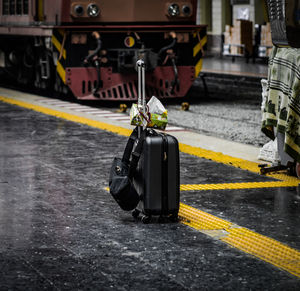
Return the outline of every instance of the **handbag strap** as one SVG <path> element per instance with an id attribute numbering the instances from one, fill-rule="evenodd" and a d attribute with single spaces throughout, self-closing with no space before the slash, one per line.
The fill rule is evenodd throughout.
<path id="1" fill-rule="evenodd" d="M 144 141 L 146 137 L 146 135 L 147 129 L 143 130 L 139 138 L 138 137 L 138 127 L 136 127 L 131 134 L 126 145 L 122 160 L 122 161 L 128 165 L 129 165 L 129 175 L 128 173 L 129 178 L 132 178 L 135 170 L 136 170 L 139 159 L 142 152 L 143 144 Z M 134 151 L 132 151 L 133 149 L 134 143 L 138 138 L 138 142 L 136 147 Z M 130 162 L 130 159 L 131 155 L 132 157 Z"/>
<path id="2" fill-rule="evenodd" d="M 144 129 L 138 139 L 137 147 L 136 145 L 135 151 L 132 152 L 132 158 L 130 164 L 128 177 L 131 178 L 132 178 L 137 167 L 140 156 L 142 152 L 143 146 L 144 141 L 146 137 L 147 129 Z"/>
<path id="3" fill-rule="evenodd" d="M 130 162 L 130 158 L 132 151 L 134 143 L 138 137 L 138 127 L 136 127 L 131 134 L 128 140 L 123 154 L 122 161 L 127 164 L 131 163 Z"/>

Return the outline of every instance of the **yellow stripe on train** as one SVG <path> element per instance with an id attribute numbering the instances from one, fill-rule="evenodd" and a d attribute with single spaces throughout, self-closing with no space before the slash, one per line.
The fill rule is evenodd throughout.
<path id="1" fill-rule="evenodd" d="M 196 44 L 198 45 L 194 46 L 193 51 L 193 57 L 195 57 L 207 42 L 207 35 L 206 35 Z"/>
<path id="2" fill-rule="evenodd" d="M 197 63 L 195 66 L 195 77 L 199 77 L 198 76 L 202 68 L 203 61 L 202 57 Z"/>
<path id="3" fill-rule="evenodd" d="M 66 83 L 66 75 L 64 67 L 63 67 L 59 61 L 57 61 L 57 68 L 56 66 L 57 72 L 64 83 L 65 85 Z"/>
<path id="4" fill-rule="evenodd" d="M 53 34 L 52 36 L 52 42 L 55 47 L 58 51 L 59 52 L 61 52 L 62 48 L 62 46 L 55 36 Z M 63 49 L 62 54 L 63 58 L 66 59 L 66 51 L 67 50 Z"/>

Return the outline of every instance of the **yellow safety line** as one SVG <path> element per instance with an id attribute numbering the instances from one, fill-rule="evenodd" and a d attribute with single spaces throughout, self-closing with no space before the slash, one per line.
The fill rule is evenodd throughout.
<path id="1" fill-rule="evenodd" d="M 215 152 L 197 147 L 192 146 L 184 144 L 180 144 L 179 147 L 180 151 L 189 154 L 202 158 L 208 159 L 217 162 L 243 169 L 248 170 L 255 173 L 259 173 L 261 171 L 260 170 L 257 163 L 229 156 L 219 152 Z"/>
<path id="2" fill-rule="evenodd" d="M 103 122 L 97 121 L 71 114 L 51 109 L 37 105 L 31 104 L 26 102 L 13 99 L 1 96 L 0 97 L 0 101 L 19 106 L 39 112 L 49 115 L 54 116 L 71 121 L 83 124 L 100 129 L 115 133 L 121 135 L 126 136 L 130 136 L 132 130 L 119 127 L 120 126 L 111 125 Z"/>
<path id="3" fill-rule="evenodd" d="M 195 208 L 182 203 L 180 203 L 179 215 L 182 220 L 183 223 L 192 227 L 197 230 L 221 230 L 229 228 L 232 224 L 232 223 L 225 220 L 219 218 L 210 214 Z"/>
<path id="4" fill-rule="evenodd" d="M 225 242 L 232 246 L 257 257 L 263 260 L 300 278 L 300 253 L 299 251 L 288 246 L 273 239 L 259 234 L 246 228 L 240 227 L 242 228 L 237 228 L 229 229 L 228 232 L 229 232 L 228 236 L 221 238 L 221 241 Z"/>
<path id="5" fill-rule="evenodd" d="M 283 181 L 284 181 L 296 184 L 298 183 L 299 185 L 300 181 L 297 177 L 293 176 L 290 176 L 286 174 L 282 173 L 270 173 L 272 174 L 268 174 L 267 176 Z"/>
<path id="6" fill-rule="evenodd" d="M 190 191 L 209 190 L 214 190 L 235 189 L 254 189 L 259 188 L 290 187 L 294 187 L 299 185 L 299 181 L 272 181 L 270 182 L 250 182 L 234 183 L 230 183 L 208 184 L 181 184 L 180 186 L 180 190 L 183 191 Z"/>
<path id="7" fill-rule="evenodd" d="M 300 253 L 299 251 L 288 246 L 273 239 L 257 233 L 246 228 L 239 226 L 210 214 L 181 203 L 180 204 L 179 216 L 182 223 L 191 227 L 214 238 L 222 241 L 240 250 L 252 255 L 265 261 L 298 277 L 300 277 Z"/>
<path id="8" fill-rule="evenodd" d="M 291 187 L 295 187 L 299 185 L 299 181 L 297 182 L 278 181 L 274 181 L 272 182 L 251 182 L 235 183 L 231 183 L 209 184 L 181 184 L 180 187 L 180 191 L 193 191 L 214 190 L 222 190 L 249 189 L 270 188 Z M 109 190 L 108 186 L 104 189 L 109 192 Z"/>
<path id="9" fill-rule="evenodd" d="M 250 171 L 251 172 L 259 174 L 260 172 L 259 164 L 258 163 L 245 160 L 227 155 L 220 152 L 215 152 L 197 147 L 192 146 L 180 143 L 179 146 L 180 151 L 188 154 L 214 161 L 220 163 L 233 166 L 234 167 Z M 276 173 L 271 173 L 265 176 L 274 178 L 280 180 L 284 181 L 288 181 L 292 183 L 299 184 L 300 182 L 298 178 L 281 173 L 275 174 Z"/>

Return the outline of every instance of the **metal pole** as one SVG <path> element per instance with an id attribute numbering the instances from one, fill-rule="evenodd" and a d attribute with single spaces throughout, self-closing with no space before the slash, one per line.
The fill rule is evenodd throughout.
<path id="1" fill-rule="evenodd" d="M 146 103 L 145 88 L 145 64 L 143 61 L 142 66 L 142 104 L 143 110 L 142 108 L 144 115 L 146 112 L 146 107 L 145 109 Z"/>
<path id="2" fill-rule="evenodd" d="M 144 65 L 144 61 L 140 59 L 140 60 L 137 61 L 138 79 L 138 102 L 137 107 L 138 105 L 138 110 L 143 111 L 141 112 L 145 113 L 145 83 L 144 85 L 145 80 Z M 138 129 L 138 137 L 140 137 L 142 130 L 142 126 L 139 126 Z"/>
<path id="3" fill-rule="evenodd" d="M 140 59 L 137 63 L 138 75 L 138 107 L 140 110 L 141 102 L 141 84 L 142 86 L 141 81 L 141 64 Z"/>

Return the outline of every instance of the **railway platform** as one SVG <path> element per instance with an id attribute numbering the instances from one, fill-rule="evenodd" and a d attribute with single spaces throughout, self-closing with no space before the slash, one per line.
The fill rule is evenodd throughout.
<path id="1" fill-rule="evenodd" d="M 203 66 L 199 78 L 196 79 L 191 95 L 200 96 L 198 95 L 205 96 L 209 98 L 224 98 L 228 100 L 238 100 L 243 99 L 247 102 L 261 102 L 261 79 L 267 79 L 268 69 L 267 60 L 258 60 L 254 63 L 250 62 L 247 63 L 244 59 L 238 58 L 233 62 L 230 57 L 218 57 L 204 56 L 203 61 Z"/>
<path id="2" fill-rule="evenodd" d="M 263 176 L 259 174 L 258 148 L 202 135 L 182 128 L 169 126 L 166 131 L 178 137 L 180 145 L 180 176 L 181 188 L 180 223 L 157 223 L 145 224 L 120 209 L 107 191 L 109 170 L 114 157 L 121 155 L 132 128 L 126 115 L 59 100 L 51 99 L 0 88 L 0 241 L 1 290 L 296 290 L 300 289 L 300 203 L 299 180 L 284 173 Z"/>
<path id="3" fill-rule="evenodd" d="M 253 77 L 262 78 L 267 78 L 268 70 L 267 59 L 263 60 L 258 60 L 255 62 L 247 62 L 242 58 L 236 58 L 235 61 L 232 61 L 232 58 L 224 56 L 220 57 L 204 56 L 203 63 L 202 72 L 207 73 L 211 73 L 227 75 L 232 75 Z"/>

